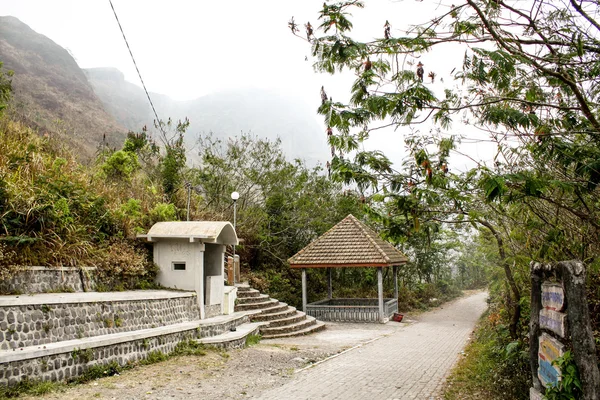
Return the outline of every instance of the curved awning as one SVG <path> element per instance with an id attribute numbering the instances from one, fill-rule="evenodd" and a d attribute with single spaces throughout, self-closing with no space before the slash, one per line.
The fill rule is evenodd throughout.
<path id="1" fill-rule="evenodd" d="M 239 244 L 237 236 L 232 224 L 226 221 L 173 221 L 169 222 L 158 222 L 152 226 L 146 235 L 138 235 L 137 238 L 145 238 L 149 241 L 154 242 L 163 239 L 187 239 L 191 242 L 197 242 L 214 243 L 228 245 L 235 245 Z"/>

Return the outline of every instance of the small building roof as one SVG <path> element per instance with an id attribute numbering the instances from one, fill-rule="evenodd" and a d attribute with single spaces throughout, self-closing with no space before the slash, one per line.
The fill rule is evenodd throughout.
<path id="1" fill-rule="evenodd" d="M 351 214 L 311 243 L 288 260 L 292 268 L 346 267 L 379 267 L 401 265 L 408 261 L 407 257 L 388 242 L 380 238 L 378 234 L 356 218 Z"/>
<path id="2" fill-rule="evenodd" d="M 152 226 L 146 235 L 138 235 L 139 238 L 145 238 L 149 241 L 153 242 L 159 239 L 187 239 L 191 242 L 199 241 L 207 243 L 215 243 L 229 245 L 237 245 L 239 242 L 235 230 L 230 222 L 224 221 L 172 221 L 170 222 L 158 222 Z"/>

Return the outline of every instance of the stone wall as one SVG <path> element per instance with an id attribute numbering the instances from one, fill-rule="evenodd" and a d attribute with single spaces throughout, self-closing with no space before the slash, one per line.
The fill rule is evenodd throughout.
<path id="1" fill-rule="evenodd" d="M 34 267 L 27 267 L 17 272 L 12 278 L 0 282 L 0 294 L 31 293 L 60 292 L 77 292 L 92 291 L 96 288 L 91 276 L 95 268 L 74 268 L 70 267 L 60 268 Z"/>
<path id="2" fill-rule="evenodd" d="M 221 304 L 217 304 L 213 305 L 205 305 L 205 317 L 208 318 L 214 317 L 222 314 L 221 312 L 221 308 L 222 308 Z"/>
<path id="3" fill-rule="evenodd" d="M 0 307 L 0 350 L 41 345 L 48 343 L 150 328 L 201 319 L 195 295 L 183 297 L 162 299 L 151 299 L 136 301 L 114 301 L 68 304 L 52 304 L 9 306 Z"/>
<path id="4" fill-rule="evenodd" d="M 204 338 L 216 336 L 231 330 L 231 329 L 243 324 L 250 322 L 250 318 L 247 316 L 242 317 L 234 319 L 230 321 L 224 323 L 208 324 L 202 324 L 200 333 L 200 337 Z"/>
<path id="5" fill-rule="evenodd" d="M 26 377 L 32 381 L 70 381 L 81 375 L 91 367 L 95 365 L 106 365 L 114 361 L 123 366 L 143 360 L 152 352 L 158 351 L 167 354 L 173 351 L 178 343 L 185 340 L 197 338 L 199 329 L 191 330 L 168 334 L 155 337 L 129 341 L 108 346 L 78 350 L 37 358 L 9 362 L 0 364 L 0 385 L 13 386 Z"/>

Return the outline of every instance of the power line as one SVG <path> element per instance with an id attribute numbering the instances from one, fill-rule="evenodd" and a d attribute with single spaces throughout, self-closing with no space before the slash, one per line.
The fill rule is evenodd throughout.
<path id="1" fill-rule="evenodd" d="M 154 114 L 159 128 L 164 136 L 166 137 L 166 134 L 162 126 L 161 121 L 158 116 L 157 112 L 144 82 L 142 76 L 138 67 L 131 49 L 129 44 L 127 40 L 123 29 L 113 5 L 112 0 L 109 0 L 109 2 L 117 22 L 130 55 L 138 75 Z"/>

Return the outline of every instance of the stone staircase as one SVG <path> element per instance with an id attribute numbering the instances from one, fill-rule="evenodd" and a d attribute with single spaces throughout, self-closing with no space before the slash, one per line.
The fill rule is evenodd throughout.
<path id="1" fill-rule="evenodd" d="M 255 311 L 250 317 L 251 322 L 260 324 L 259 331 L 263 339 L 269 339 L 296 336 L 308 334 L 325 329 L 325 324 L 286 304 L 271 298 L 246 284 L 237 284 L 237 302 L 235 307 L 235 311 Z"/>

